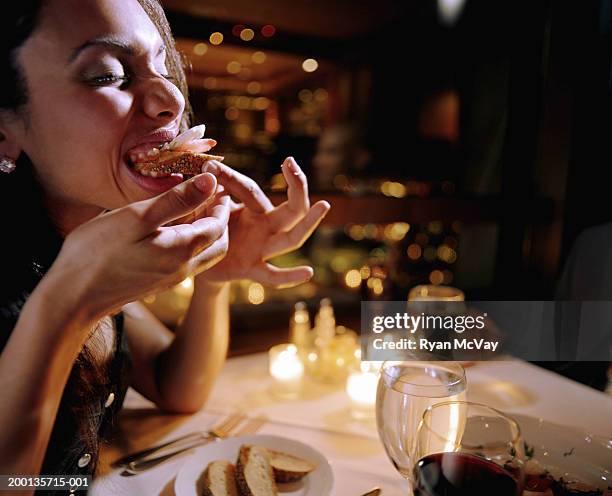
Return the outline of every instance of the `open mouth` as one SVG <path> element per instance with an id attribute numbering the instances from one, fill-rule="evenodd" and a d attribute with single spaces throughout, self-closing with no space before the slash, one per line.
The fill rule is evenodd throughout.
<path id="1" fill-rule="evenodd" d="M 210 160 L 222 161 L 224 157 L 207 153 L 217 144 L 216 140 L 208 138 L 203 138 L 206 126 L 202 124 L 187 130 L 170 140 L 164 135 L 159 136 L 160 141 L 151 140 L 131 148 L 126 154 L 125 161 L 133 172 L 138 172 L 137 176 L 147 176 L 148 178 L 182 180 L 201 173 L 202 167 Z"/>

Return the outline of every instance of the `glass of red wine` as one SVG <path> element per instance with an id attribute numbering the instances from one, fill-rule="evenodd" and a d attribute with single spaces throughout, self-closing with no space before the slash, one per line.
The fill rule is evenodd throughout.
<path id="1" fill-rule="evenodd" d="M 515 420 L 490 407 L 475 403 L 456 401 L 448 401 L 431 406 L 425 411 L 417 431 L 413 472 L 414 496 L 520 496 L 523 490 L 525 457 L 524 445 L 519 426 Z"/>

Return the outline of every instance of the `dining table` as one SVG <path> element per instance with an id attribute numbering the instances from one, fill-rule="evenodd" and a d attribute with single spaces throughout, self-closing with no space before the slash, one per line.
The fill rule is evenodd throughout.
<path id="1" fill-rule="evenodd" d="M 228 358 L 204 407 L 193 415 L 179 415 L 163 413 L 152 403 L 134 390 L 129 388 L 111 440 L 101 448 L 97 476 L 88 493 L 97 496 L 175 495 L 175 477 L 193 451 L 137 475 L 129 475 L 120 469 L 112 469 L 112 462 L 128 454 L 197 430 L 209 429 L 233 412 L 243 412 L 247 418 L 260 419 L 258 433 L 285 437 L 305 443 L 321 453 L 330 463 L 334 477 L 333 496 L 359 496 L 375 486 L 382 488 L 382 496 L 406 495 L 409 487 L 391 463 L 378 436 L 375 419 L 371 417 L 356 419 L 351 414 L 351 404 L 343 384 L 325 384 L 306 377 L 300 395 L 292 400 L 276 396 L 268 368 L 268 356 L 265 352 Z M 508 413 L 526 415 L 612 439 L 612 396 L 599 391 L 527 362 L 515 359 L 473 363 L 466 367 L 468 400 L 488 405 Z"/>

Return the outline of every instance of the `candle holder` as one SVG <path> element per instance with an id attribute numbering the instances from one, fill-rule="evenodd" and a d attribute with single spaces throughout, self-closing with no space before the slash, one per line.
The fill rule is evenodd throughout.
<path id="1" fill-rule="evenodd" d="M 375 415 L 376 394 L 379 374 L 377 365 L 367 362 L 361 362 L 358 370 L 351 372 L 347 378 L 346 389 L 347 394 L 350 400 L 350 405 L 351 415 L 354 419 L 361 420 L 373 419 Z"/>
<path id="2" fill-rule="evenodd" d="M 273 347 L 269 350 L 269 371 L 273 381 L 272 391 L 276 396 L 287 399 L 297 398 L 301 394 L 304 371 L 304 366 L 299 356 L 297 347 L 293 344 L 280 344 Z"/>

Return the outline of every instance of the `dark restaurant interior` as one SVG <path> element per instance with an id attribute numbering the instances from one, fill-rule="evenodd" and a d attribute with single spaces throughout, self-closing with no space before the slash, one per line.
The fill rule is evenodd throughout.
<path id="1" fill-rule="evenodd" d="M 306 261 L 316 269 L 313 281 L 294 288 L 274 290 L 246 280 L 232 287 L 232 354 L 258 351 L 285 338 L 294 303 L 302 299 L 314 313 L 323 297 L 331 298 L 338 322 L 357 329 L 361 300 L 406 300 L 410 288 L 419 284 L 450 285 L 464 290 L 467 300 L 548 300 L 573 296 L 559 291 L 563 271 L 581 235 L 588 229 L 612 221 L 607 167 L 612 163 L 610 140 L 612 136 L 612 2 L 539 0 L 535 2 L 468 0 L 307 0 L 251 2 L 246 0 L 164 0 L 164 7 L 186 63 L 195 123 L 206 123 L 206 135 L 220 142 L 214 150 L 225 156 L 225 163 L 256 179 L 277 203 L 283 201 L 285 186 L 279 166 L 285 156 L 294 156 L 308 175 L 313 200 L 324 198 L 333 206 L 321 227 L 302 249 L 272 261 L 281 266 Z M 149 298 L 147 303 L 164 321 L 175 325 L 186 307 L 191 284 L 187 279 L 172 291 Z M 604 281 L 609 244 L 604 229 L 587 253 L 575 252 L 577 258 L 591 265 Z M 608 299 L 605 284 L 592 280 L 588 298 Z"/>

